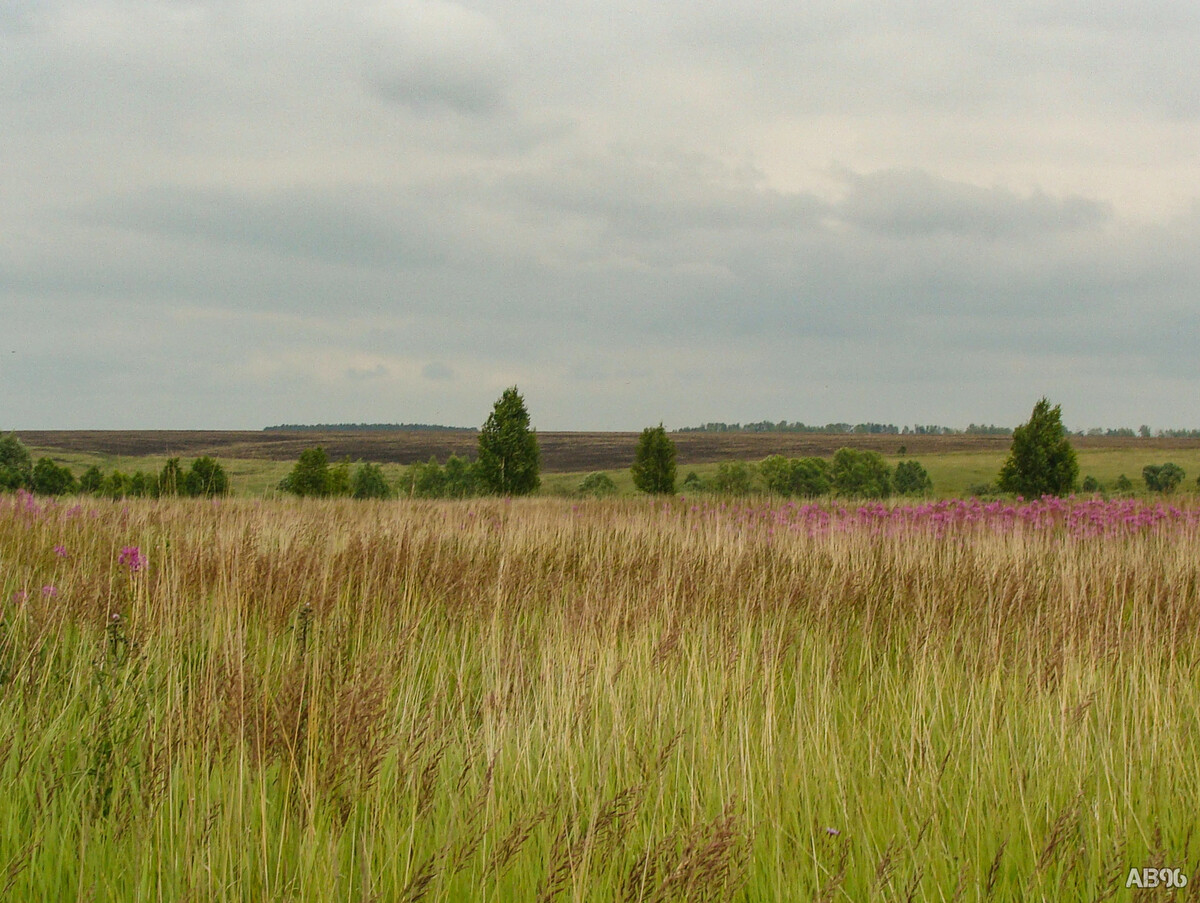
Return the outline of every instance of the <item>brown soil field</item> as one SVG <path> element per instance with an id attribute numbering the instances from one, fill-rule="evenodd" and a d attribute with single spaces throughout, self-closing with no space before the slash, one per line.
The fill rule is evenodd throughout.
<path id="1" fill-rule="evenodd" d="M 435 457 L 443 463 L 450 454 L 473 458 L 477 447 L 477 433 L 463 431 L 19 431 L 15 433 L 25 445 L 40 449 L 129 456 L 162 455 L 190 458 L 201 456 L 294 461 L 306 447 L 322 446 L 331 459 L 409 464 Z M 1008 437 L 774 433 L 687 433 L 672 433 L 681 466 L 732 460 L 756 461 L 773 454 L 828 457 L 843 446 L 896 455 L 903 446 L 907 455 L 920 456 L 944 453 L 981 452 L 1003 453 L 1012 441 Z M 576 472 L 625 468 L 631 465 L 639 434 L 635 432 L 537 432 L 544 472 Z M 1072 437 L 1076 449 L 1126 449 L 1163 450 L 1200 448 L 1200 439 Z"/>

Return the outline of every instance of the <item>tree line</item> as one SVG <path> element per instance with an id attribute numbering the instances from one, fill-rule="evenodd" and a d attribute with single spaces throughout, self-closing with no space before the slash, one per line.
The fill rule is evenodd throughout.
<path id="1" fill-rule="evenodd" d="M 160 471 L 136 471 L 128 473 L 116 470 L 106 473 L 96 465 L 90 466 L 77 478 L 71 469 L 43 456 L 35 464 L 28 449 L 12 434 L 0 438 L 0 491 L 25 490 L 40 495 L 57 496 L 75 494 L 86 494 L 111 498 L 176 496 L 209 497 L 225 495 L 230 491 L 229 479 L 223 467 L 213 458 L 206 456 L 195 459 L 186 470 L 178 457 L 170 458 Z"/>

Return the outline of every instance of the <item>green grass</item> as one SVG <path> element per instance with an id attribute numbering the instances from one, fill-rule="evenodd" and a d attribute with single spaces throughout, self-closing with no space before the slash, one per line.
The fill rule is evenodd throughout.
<path id="1" fill-rule="evenodd" d="M 940 542 L 924 534 L 774 532 L 649 499 L 414 502 L 137 500 L 42 506 L 0 496 L 0 867 L 0 897 L 17 900 L 155 901 L 500 900 L 1090 900 L 1121 893 L 1131 866 L 1174 866 L 1200 881 L 1194 801 L 1200 798 L 1200 536 L 1194 524 L 1172 533 L 1082 540 L 1055 531 L 970 529 Z M 146 552 L 149 568 L 132 574 L 118 556 L 130 544 Z"/>

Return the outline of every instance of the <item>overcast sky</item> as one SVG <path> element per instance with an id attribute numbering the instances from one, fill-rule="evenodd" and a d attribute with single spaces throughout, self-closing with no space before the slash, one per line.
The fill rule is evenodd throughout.
<path id="1" fill-rule="evenodd" d="M 1187 2 L 946 2 L 583 0 L 480 2 L 281 0 L 0 0 L 0 428 L 254 428 L 282 422 L 396 421 L 480 425 L 505 386 L 519 385 L 538 429 L 620 429 L 750 420 L 1019 424 L 1043 393 L 1062 406 L 1068 426 L 1200 427 L 1200 5 Z"/>

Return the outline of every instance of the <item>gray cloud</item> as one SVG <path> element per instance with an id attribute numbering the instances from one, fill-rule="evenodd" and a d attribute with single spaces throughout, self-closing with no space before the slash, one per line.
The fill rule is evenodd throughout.
<path id="1" fill-rule="evenodd" d="M 1182 3 L 1131 12 L 1127 4 L 1003 3 L 979 11 L 934 2 L 868 11 L 849 3 L 564 4 L 375 0 L 362 5 L 65 0 L 0 9 L 0 314 L 8 354 L 0 363 L 0 426 L 251 426 L 287 421 L 404 420 L 477 424 L 505 385 L 521 384 L 540 428 L 614 428 L 715 419 L 1015 421 L 1043 391 L 1063 400 L 1070 422 L 1200 424 L 1194 396 L 1200 217 L 1196 204 L 1200 12 Z"/>

